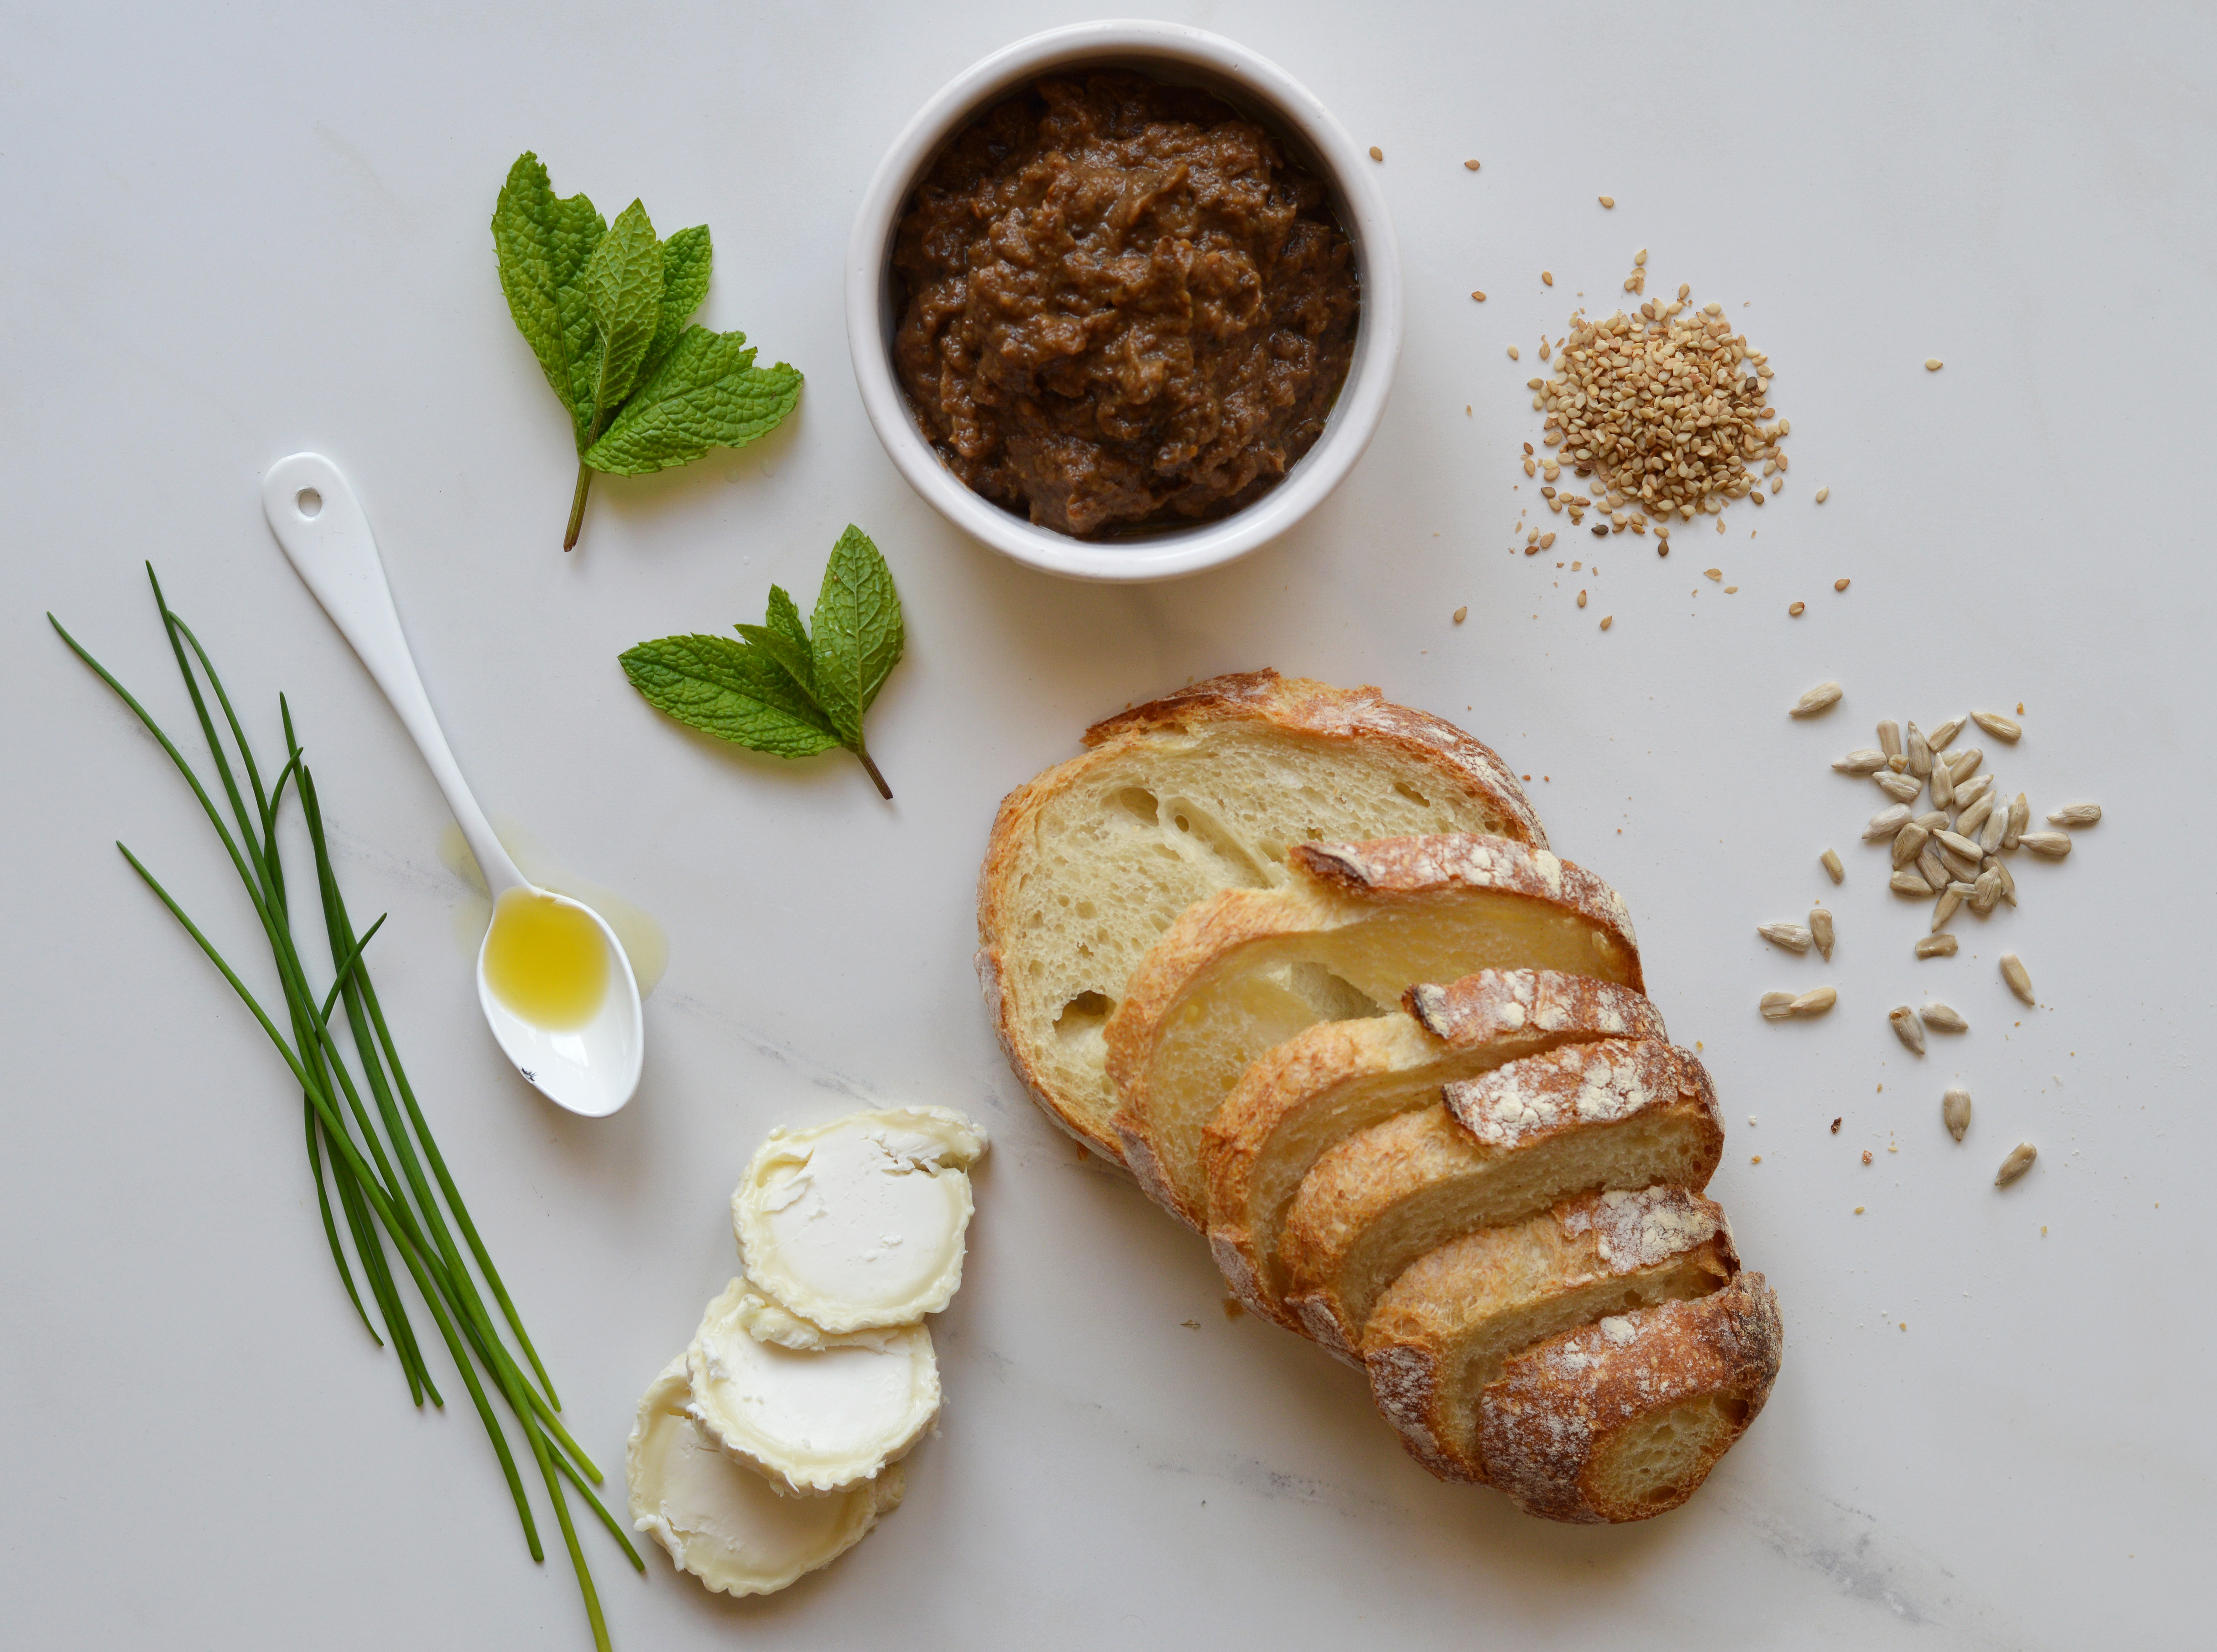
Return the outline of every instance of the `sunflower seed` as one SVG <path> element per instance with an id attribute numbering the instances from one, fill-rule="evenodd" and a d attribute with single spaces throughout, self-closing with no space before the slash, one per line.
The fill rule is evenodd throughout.
<path id="1" fill-rule="evenodd" d="M 1927 737 L 1929 743 L 1936 751 L 1947 750 L 1964 727 L 1967 720 L 1959 715 L 1937 726 Z"/>
<path id="2" fill-rule="evenodd" d="M 1873 780 L 1880 789 L 1899 802 L 1908 803 L 1916 799 L 1923 789 L 1923 783 L 1911 775 L 1885 771 L 1874 775 Z"/>
<path id="3" fill-rule="evenodd" d="M 1873 817 L 1862 835 L 1865 842 L 1876 842 L 1887 840 L 1911 819 L 1911 812 L 1907 805 L 1898 804 Z"/>
<path id="4" fill-rule="evenodd" d="M 1798 954 L 1805 953 L 1809 950 L 1813 937 L 1810 930 L 1801 926 L 1787 923 L 1775 923 L 1758 927 L 1757 934 L 1773 944 Z"/>
<path id="5" fill-rule="evenodd" d="M 1781 1020 L 1790 1018 L 1794 1012 L 1793 1007 L 1795 1001 L 1795 994 L 1781 991 L 1763 993 L 1759 1002 L 1760 1012 L 1767 1019 Z"/>
<path id="6" fill-rule="evenodd" d="M 1985 855 L 1991 858 L 1998 848 L 2005 830 L 2006 821 L 2005 811 L 1992 812 L 1979 834 L 1978 840 Z"/>
<path id="7" fill-rule="evenodd" d="M 2007 1187 L 2021 1178 L 2029 1170 L 2038 1155 L 2035 1146 L 2029 1142 L 2021 1142 L 2005 1158 L 1997 1172 L 1994 1185 L 1998 1187 Z"/>
<path id="8" fill-rule="evenodd" d="M 1831 914 L 1821 905 L 1813 906 L 1809 915 L 1808 928 L 1820 955 L 1828 962 L 1831 955 L 1835 940 L 1835 929 Z"/>
<path id="9" fill-rule="evenodd" d="M 1828 848 L 1820 857 L 1820 863 L 1836 885 L 1843 884 L 1844 874 L 1843 865 L 1834 849 Z"/>
<path id="10" fill-rule="evenodd" d="M 1947 829 L 1950 823 L 1949 815 L 1944 811 L 1935 810 L 1927 811 L 1913 817 L 1913 823 L 1922 826 L 1929 832 Z"/>
<path id="11" fill-rule="evenodd" d="M 2073 840 L 2067 833 L 2058 831 L 2041 831 L 2021 834 L 2019 841 L 2021 847 L 2042 858 L 2060 859 L 2070 853 Z"/>
<path id="12" fill-rule="evenodd" d="M 1948 1033 L 1961 1033 L 1968 1031 L 1968 1022 L 1955 1010 L 1944 1003 L 1935 1002 L 1923 1006 L 1920 1014 L 1929 1030 Z"/>
<path id="13" fill-rule="evenodd" d="M 1961 903 L 1961 898 L 1952 885 L 1942 891 L 1936 906 L 1930 928 L 1935 933 L 1942 928 L 1952 917 Z"/>
<path id="14" fill-rule="evenodd" d="M 1922 1056 L 1925 1053 L 1925 1036 L 1924 1025 L 1917 1012 L 1905 1004 L 1889 1011 L 1888 1020 L 1900 1041 L 1914 1053 Z"/>
<path id="15" fill-rule="evenodd" d="M 1903 748 L 1899 724 L 1891 719 L 1880 721 L 1876 727 L 1876 735 L 1880 749 L 1889 757 L 1903 754 Z"/>
<path id="16" fill-rule="evenodd" d="M 1953 757 L 1949 763 L 1950 781 L 1960 788 L 1962 783 L 1976 772 L 1983 758 L 1982 749 L 1975 747 L 1967 749 Z"/>
<path id="17" fill-rule="evenodd" d="M 1957 835 L 1975 840 L 1978 830 L 1992 811 L 1996 799 L 1994 795 L 1990 792 L 1959 811 L 1954 829 Z"/>
<path id="18" fill-rule="evenodd" d="M 1916 870 L 1903 869 L 1892 873 L 1889 887 L 1896 893 L 1916 897 L 1930 897 L 1934 892 L 1934 886 Z"/>
<path id="19" fill-rule="evenodd" d="M 1855 774 L 1870 774 L 1886 767 L 1887 760 L 1885 753 L 1872 749 L 1858 749 L 1831 765 L 1836 772 Z"/>
<path id="20" fill-rule="evenodd" d="M 1944 1093 L 1942 1109 L 1943 1124 L 1954 1139 L 1960 1143 L 1964 1137 L 1971 1123 L 1972 1109 L 1971 1098 L 1967 1090 L 1961 1087 L 1952 1087 Z"/>
<path id="21" fill-rule="evenodd" d="M 1971 715 L 1977 725 L 1988 734 L 2004 742 L 2014 743 L 2022 737 L 2022 726 L 2012 718 L 1997 712 L 1973 711 Z"/>
<path id="22" fill-rule="evenodd" d="M 1797 996 L 1792 1002 L 1792 1013 L 1796 1015 L 1811 1015 L 1823 1014 L 1834 1007 L 1837 999 L 1837 989 L 1828 985 L 1813 989 Z"/>
<path id="23" fill-rule="evenodd" d="M 1936 846 L 1939 857 L 1948 872 L 1950 883 L 1960 882 L 1967 885 L 1975 879 L 1982 866 L 1982 857 L 1964 858 L 1942 846 Z"/>
<path id="24" fill-rule="evenodd" d="M 1930 829 L 1912 820 L 1894 835 L 1892 851 L 1892 863 L 1896 871 L 1907 866 L 1916 860 L 1930 838 Z"/>
<path id="25" fill-rule="evenodd" d="M 2019 847 L 2022 834 L 2029 820 L 2029 807 L 2026 794 L 2020 792 L 2008 807 L 2007 819 L 2001 847 L 2004 850 L 2012 850 Z"/>
<path id="26" fill-rule="evenodd" d="M 1948 871 L 1936 848 L 1928 842 L 1917 857 L 1916 870 L 1933 890 L 1942 888 L 1948 880 Z"/>
<path id="27" fill-rule="evenodd" d="M 1828 710 L 1840 700 L 1844 691 L 1837 681 L 1826 681 L 1806 692 L 1789 711 L 1789 715 L 1798 718 L 1812 717 Z"/>
<path id="28" fill-rule="evenodd" d="M 2050 813 L 2046 817 L 2050 824 L 2067 828 L 2079 828 L 2095 825 L 2103 817 L 2100 805 L 2092 803 L 2068 805 Z"/>
<path id="29" fill-rule="evenodd" d="M 1953 785 L 1955 806 L 1960 810 L 1975 802 L 1993 790 L 1995 786 L 1994 778 L 1990 773 L 1978 775 L 1968 780 Z"/>
<path id="30" fill-rule="evenodd" d="M 1990 915 L 2001 897 L 2002 887 L 1998 869 L 1992 865 L 1980 872 L 1967 901 L 1973 912 L 1983 917 Z"/>
<path id="31" fill-rule="evenodd" d="M 1955 802 L 1953 788 L 1946 766 L 1936 763 L 1930 768 L 1929 774 L 1934 804 L 1942 810 L 1951 807 Z"/>
<path id="32" fill-rule="evenodd" d="M 2015 952 L 2004 952 L 2000 958 L 1999 964 L 2001 975 L 2014 994 L 2028 1005 L 2037 1005 L 2028 971 Z"/>
<path id="33" fill-rule="evenodd" d="M 1967 860 L 1974 870 L 1984 854 L 1975 840 L 1952 830 L 1941 830 L 1934 834 L 1935 839 L 1941 848 Z"/>
<path id="34" fill-rule="evenodd" d="M 1913 948 L 1916 956 L 1921 959 L 1942 956 L 1953 956 L 1957 951 L 1957 938 L 1951 934 L 1931 934 L 1917 940 Z"/>
<path id="35" fill-rule="evenodd" d="M 1920 780 L 1931 773 L 1933 758 L 1932 749 L 1913 720 L 1905 726 L 1905 753 L 1908 761 L 1908 772 Z"/>

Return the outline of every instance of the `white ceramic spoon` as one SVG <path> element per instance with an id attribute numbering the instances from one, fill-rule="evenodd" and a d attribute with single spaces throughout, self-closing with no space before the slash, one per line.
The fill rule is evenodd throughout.
<path id="1" fill-rule="evenodd" d="M 643 1063 L 643 1015 L 638 987 L 627 953 L 606 922 L 590 907 L 528 884 L 494 833 L 459 770 L 426 694 L 399 622 L 365 512 L 336 464 L 316 453 L 297 453 L 273 465 L 263 484 L 267 519 L 288 559 L 365 665 L 416 743 L 458 823 L 496 903 L 511 888 L 531 891 L 585 915 L 596 926 L 608 952 L 608 987 L 598 1009 L 583 1026 L 553 1031 L 522 1018 L 497 996 L 487 978 L 485 947 L 481 946 L 477 968 L 479 1001 L 497 1043 L 524 1078 L 559 1106 L 585 1117 L 604 1117 L 623 1107 L 635 1090 Z"/>

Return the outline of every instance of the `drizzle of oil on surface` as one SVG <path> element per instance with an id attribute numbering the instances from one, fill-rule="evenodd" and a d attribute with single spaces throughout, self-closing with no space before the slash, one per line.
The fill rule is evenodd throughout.
<path id="1" fill-rule="evenodd" d="M 496 996 L 519 1017 L 536 1026 L 559 1032 L 581 1026 L 591 1020 L 606 996 L 610 972 L 607 950 L 600 928 L 584 911 L 536 890 L 511 887 L 499 897 L 483 953 L 485 977 Z"/>
<path id="2" fill-rule="evenodd" d="M 491 820 L 496 834 L 525 876 L 540 887 L 566 896 L 594 909 L 608 923 L 626 951 L 642 1000 L 652 995 L 668 966 L 669 947 L 665 932 L 651 915 L 614 891 L 576 878 L 525 828 L 510 817 L 497 815 Z M 440 859 L 474 891 L 458 903 L 454 915 L 456 941 L 473 964 L 493 914 L 482 875 L 456 826 L 449 821 L 441 835 Z"/>

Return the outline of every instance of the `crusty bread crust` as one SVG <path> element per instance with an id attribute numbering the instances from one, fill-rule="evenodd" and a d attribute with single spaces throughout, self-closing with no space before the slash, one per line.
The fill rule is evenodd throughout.
<path id="1" fill-rule="evenodd" d="M 1410 1204 L 1515 1187 L 1531 1202 L 1517 1209 L 1496 1209 L 1463 1230 L 1525 1218 L 1572 1192 L 1667 1182 L 1701 1188 L 1720 1159 L 1723 1133 L 1712 1083 L 1693 1054 L 1658 1041 L 1613 1039 L 1565 1046 L 1516 1061 L 1474 1080 L 1447 1086 L 1450 1105 L 1401 1115 L 1354 1136 L 1322 1158 L 1306 1178 L 1288 1216 L 1281 1245 L 1289 1304 L 1317 1341 L 1352 1361 L 1371 1310 L 1393 1279 L 1378 1279 L 1374 1295 L 1363 1277 L 1382 1235 Z M 1604 1167 L 1621 1131 L 1652 1139 L 1631 1162 Z M 1545 1170 L 1528 1188 L 1522 1179 Z"/>
<path id="2" fill-rule="evenodd" d="M 1552 1335 L 1666 1299 L 1706 1294 L 1726 1283 L 1738 1267 L 1723 1212 L 1704 1197 L 1674 1186 L 1578 1195 L 1522 1224 L 1483 1230 L 1430 1251 L 1404 1272 L 1380 1299 L 1365 1331 L 1362 1351 L 1377 1406 L 1417 1460 L 1443 1481 L 1480 1483 L 1485 1476 L 1477 1442 L 1477 1407 L 1481 1389 L 1498 1377 L 1506 1360 Z"/>
<path id="3" fill-rule="evenodd" d="M 1458 892 L 1506 897 L 1549 909 L 1561 930 L 1582 938 L 1566 949 L 1595 974 L 1639 990 L 1642 983 L 1635 937 L 1625 903 L 1603 880 L 1543 849 L 1481 835 L 1461 834 L 1299 846 L 1288 857 L 1296 880 L 1282 889 L 1226 891 L 1188 909 L 1144 958 L 1106 1028 L 1109 1075 L 1121 1102 L 1113 1119 L 1127 1164 L 1152 1198 L 1198 1230 L 1207 1219 L 1196 1131 L 1192 1145 L 1193 1166 L 1170 1168 L 1184 1144 L 1153 1109 L 1153 1067 L 1164 1039 L 1196 995 L 1256 959 L 1292 961 L 1309 940 L 1353 928 L 1381 913 L 1434 911 Z M 1388 1001 L 1405 993 L 1411 981 L 1400 978 L 1387 989 Z M 1569 956 L 1543 961 L 1567 968 Z"/>
<path id="4" fill-rule="evenodd" d="M 1545 847 L 1546 832 L 1513 774 L 1492 750 L 1442 718 L 1388 701 L 1373 687 L 1343 689 L 1266 669 L 1217 677 L 1098 722 L 1083 736 L 1088 754 L 1049 769 L 1010 793 L 998 808 L 979 876 L 977 907 L 979 943 L 973 961 L 996 1035 L 1016 1074 L 1040 1106 L 1080 1143 L 1119 1164 L 1123 1152 L 1105 1104 L 1058 1086 L 1037 1060 L 1028 1038 L 1022 972 L 1010 968 L 1023 943 L 1012 908 L 1033 857 L 1042 811 L 1099 767 L 1169 732 L 1190 735 L 1216 723 L 1255 722 L 1318 740 L 1386 748 L 1399 753 L 1500 836 Z"/>
<path id="5" fill-rule="evenodd" d="M 1313 1026 L 1254 1061 L 1202 1134 L 1203 1166 L 1208 1179 L 1208 1236 L 1213 1253 L 1235 1294 L 1250 1310 L 1298 1331 L 1300 1322 L 1279 1298 L 1278 1235 L 1294 1186 L 1314 1162 L 1346 1137 L 1386 1115 L 1379 1110 L 1404 1097 L 1406 1111 L 1436 1103 L 1440 1087 L 1565 1043 L 1615 1037 L 1658 1040 L 1665 1036 L 1662 1018 L 1645 996 L 1611 982 L 1542 970 L 1485 970 L 1444 985 L 1422 984 L 1408 989 L 1400 1014 Z M 1351 1097 L 1368 1102 L 1361 1113 L 1319 1134 L 1313 1121 L 1337 1110 L 1355 1111 Z M 1284 1156 L 1288 1136 L 1298 1130 L 1304 1159 L 1289 1167 L 1270 1166 L 1265 1156 Z"/>
<path id="6" fill-rule="evenodd" d="M 1775 1296 L 1761 1273 L 1743 1273 L 1710 1296 L 1647 1308 L 1549 1340 L 1512 1359 L 1480 1401 L 1479 1440 L 1488 1478 L 1528 1513 L 1553 1519 L 1588 1524 L 1647 1519 L 1686 1501 L 1765 1402 L 1781 1364 L 1782 1332 Z M 1674 1415 L 1686 1417 L 1699 1446 L 1675 1481 L 1633 1501 L 1612 1484 L 1613 1448 Z"/>

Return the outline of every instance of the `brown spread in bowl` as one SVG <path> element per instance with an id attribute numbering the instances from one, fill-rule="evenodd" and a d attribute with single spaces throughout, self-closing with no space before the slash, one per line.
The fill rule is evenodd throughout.
<path id="1" fill-rule="evenodd" d="M 1077 536 L 1226 515 L 1269 490 L 1316 440 L 1349 367 L 1360 300 L 1353 251 L 1318 176 L 1290 163 L 1278 139 L 1207 93 L 1117 70 L 1045 78 L 995 106 L 956 137 L 919 186 L 897 233 L 892 261 L 903 307 L 894 342 L 895 367 L 925 435 L 966 486 L 1042 526 Z"/>

